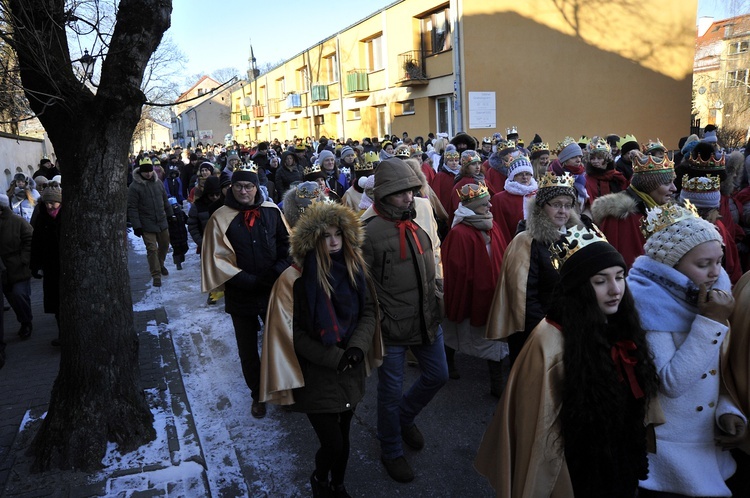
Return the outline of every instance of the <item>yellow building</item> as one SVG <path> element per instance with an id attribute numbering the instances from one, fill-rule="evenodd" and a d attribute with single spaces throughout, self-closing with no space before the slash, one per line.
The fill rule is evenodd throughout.
<path id="1" fill-rule="evenodd" d="M 697 0 L 663 0 L 639 2 L 557 2 L 553 0 L 452 0 L 446 3 L 433 0 L 400 0 L 249 81 L 232 94 L 232 133 L 238 142 L 324 135 L 355 139 L 407 132 L 411 136 L 464 131 L 480 139 L 515 125 L 527 144 L 536 132 L 550 143 L 568 136 L 632 133 L 642 141 L 658 137 L 671 148 L 690 130 L 691 88 Z"/>

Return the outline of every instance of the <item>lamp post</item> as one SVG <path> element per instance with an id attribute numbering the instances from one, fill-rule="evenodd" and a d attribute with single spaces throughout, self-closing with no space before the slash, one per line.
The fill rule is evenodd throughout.
<path id="1" fill-rule="evenodd" d="M 87 80 L 93 84 L 92 80 L 96 59 L 88 53 L 88 50 L 84 50 L 84 54 L 79 60 L 80 63 L 84 72 L 84 82 Z"/>

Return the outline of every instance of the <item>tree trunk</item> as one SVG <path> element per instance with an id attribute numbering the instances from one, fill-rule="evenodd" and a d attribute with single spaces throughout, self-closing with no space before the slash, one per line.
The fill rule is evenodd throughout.
<path id="1" fill-rule="evenodd" d="M 171 0 L 120 0 L 116 24 L 103 65 L 97 95 L 93 95 L 73 74 L 64 26 L 68 20 L 64 0 L 9 0 L 14 48 L 18 54 L 23 86 L 32 108 L 44 125 L 61 163 L 63 194 L 61 249 L 61 366 L 52 391 L 49 410 L 31 449 L 35 455 L 35 469 L 40 471 L 55 467 L 90 471 L 100 467 L 109 440 L 116 443 L 121 452 L 131 451 L 154 438 L 153 418 L 140 383 L 137 333 L 134 329 L 125 233 L 127 151 L 145 99 L 140 87 L 145 66 L 169 25 Z"/>

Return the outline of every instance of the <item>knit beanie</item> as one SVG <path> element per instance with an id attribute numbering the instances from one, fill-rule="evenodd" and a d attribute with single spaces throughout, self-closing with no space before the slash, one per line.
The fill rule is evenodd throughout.
<path id="1" fill-rule="evenodd" d="M 62 193 L 60 188 L 56 187 L 49 187 L 44 190 L 41 196 L 41 201 L 46 203 L 47 202 L 55 202 L 62 203 Z"/>
<path id="2" fill-rule="evenodd" d="M 659 206 L 648 210 L 646 216 L 642 222 L 644 232 L 648 237 L 644 247 L 645 254 L 652 259 L 673 268 L 687 252 L 702 243 L 716 240 L 723 245 L 723 239 L 714 224 L 697 216 L 697 214 L 686 208 L 678 205 L 671 205 L 665 209 Z M 662 227 L 658 226 L 660 221 L 668 218 L 680 220 Z M 653 234 L 648 235 L 649 230 L 655 230 Z M 669 215 L 665 216 L 666 209 L 669 210 Z"/>
<path id="3" fill-rule="evenodd" d="M 462 169 L 472 164 L 481 162 L 481 158 L 475 150 L 466 150 L 461 153 L 460 160 L 461 167 Z"/>
<path id="4" fill-rule="evenodd" d="M 239 155 L 237 151 L 238 150 L 232 149 L 227 152 L 227 162 L 228 162 L 233 159 L 235 160 L 239 160 Z"/>
<path id="5" fill-rule="evenodd" d="M 489 201 L 490 195 L 486 186 L 482 184 L 467 184 L 462 187 L 458 193 L 461 204 L 465 207 L 474 211 L 479 207 Z"/>
<path id="6" fill-rule="evenodd" d="M 508 166 L 509 170 L 508 176 L 513 182 L 515 175 L 524 172 L 526 172 L 532 175 L 534 174 L 533 167 L 529 160 L 526 156 L 519 152 L 512 153 L 512 158 Z"/>
<path id="7" fill-rule="evenodd" d="M 622 156 L 624 156 L 631 151 L 641 149 L 635 137 L 631 135 L 626 135 L 622 140 L 623 142 L 620 148 L 620 152 Z"/>
<path id="8" fill-rule="evenodd" d="M 698 208 L 719 208 L 721 197 L 720 189 L 721 183 L 718 177 L 713 177 L 709 175 L 705 177 L 699 177 L 689 178 L 689 175 L 685 174 L 682 179 L 682 188 L 680 192 L 680 202 L 688 200 Z"/>
<path id="9" fill-rule="evenodd" d="M 256 187 L 259 187 L 259 178 L 257 172 L 257 168 L 251 160 L 248 165 L 242 165 L 235 169 L 235 170 L 232 174 L 231 179 L 232 183 L 239 182 L 250 182 L 256 185 Z"/>
<path id="10" fill-rule="evenodd" d="M 335 156 L 333 152 L 329 150 L 325 149 L 320 152 L 320 153 L 316 162 L 322 166 L 323 163 L 325 159 L 331 158 L 335 159 Z"/>
<path id="11" fill-rule="evenodd" d="M 348 146 L 344 146 L 341 150 L 341 152 L 340 156 L 342 159 L 349 155 L 356 155 L 352 147 Z"/>
<path id="12" fill-rule="evenodd" d="M 221 190 L 219 177 L 212 175 L 206 179 L 203 188 L 203 195 L 220 194 Z"/>
<path id="13" fill-rule="evenodd" d="M 628 269 L 622 256 L 607 240 L 595 224 L 591 229 L 583 225 L 579 225 L 568 229 L 567 233 L 554 243 L 550 248 L 553 263 L 559 270 L 563 289 L 570 290 L 580 285 L 602 270 L 615 266 Z"/>
<path id="14" fill-rule="evenodd" d="M 717 135 L 715 129 L 714 131 L 708 131 L 704 133 L 703 141 L 709 143 L 717 143 L 718 139 L 717 140 Z"/>
<path id="15" fill-rule="evenodd" d="M 199 171 L 203 170 L 205 169 L 210 171 L 210 174 L 213 174 L 214 170 L 214 166 L 212 163 L 208 162 L 204 162 L 200 164 Z"/>
<path id="16" fill-rule="evenodd" d="M 581 148 L 577 143 L 571 143 L 563 148 L 558 155 L 558 159 L 561 164 L 564 164 L 568 160 L 575 157 L 583 155 Z"/>
<path id="17" fill-rule="evenodd" d="M 661 186 L 674 182 L 675 176 L 673 164 L 666 156 L 661 162 L 652 156 L 639 156 L 633 159 L 633 175 L 631 179 L 631 184 L 639 191 L 646 194 L 649 194 Z"/>
<path id="18" fill-rule="evenodd" d="M 693 134 L 687 138 L 685 143 L 681 149 L 682 156 L 689 156 L 694 148 L 699 143 L 699 139 L 697 135 Z"/>

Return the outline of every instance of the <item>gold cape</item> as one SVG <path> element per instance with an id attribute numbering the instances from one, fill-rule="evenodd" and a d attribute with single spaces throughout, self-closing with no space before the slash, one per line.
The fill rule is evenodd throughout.
<path id="1" fill-rule="evenodd" d="M 514 333 L 525 330 L 526 293 L 530 263 L 532 236 L 525 231 L 516 235 L 508 246 L 504 255 L 500 275 L 489 313 L 485 338 L 495 340 L 504 340 Z"/>
<path id="2" fill-rule="evenodd" d="M 728 372 L 723 372 L 724 378 L 732 381 L 726 382 L 727 388 L 733 390 L 733 398 L 745 415 L 750 414 L 750 272 L 746 272 L 734 287 L 733 294 L 735 301 L 735 307 L 730 319 L 730 326 L 731 334 L 725 344 L 729 342 L 728 351 L 728 360 L 722 364 L 728 365 Z M 740 447 L 744 452 L 750 454 L 750 431 L 746 431 L 746 435 L 744 441 Z"/>
<path id="3" fill-rule="evenodd" d="M 435 277 L 438 280 L 442 280 L 443 276 L 440 247 L 440 241 L 437 231 L 437 224 L 434 217 L 431 203 L 427 199 L 415 197 L 414 204 L 416 215 L 413 221 L 426 232 L 432 242 L 434 259 L 436 264 Z M 364 213 L 361 218 L 365 222 L 369 219 L 378 216 L 378 214 L 372 205 Z"/>
<path id="4" fill-rule="evenodd" d="M 242 270 L 237 265 L 235 252 L 230 242 L 226 236 L 226 231 L 229 225 L 240 211 L 225 205 L 216 210 L 209 219 L 204 230 L 201 254 L 201 292 L 224 291 L 224 284 Z M 282 220 L 289 232 L 289 227 L 282 213 L 274 203 L 266 201 L 261 204 L 259 208 L 272 208 L 279 211 Z"/>
<path id="5" fill-rule="evenodd" d="M 300 277 L 301 271 L 293 265 L 285 270 L 276 281 L 271 291 L 264 329 L 261 360 L 260 401 L 281 405 L 291 405 L 295 403 L 293 389 L 304 387 L 304 377 L 294 348 L 293 331 L 293 312 L 294 308 L 293 291 L 294 282 Z M 367 354 L 365 361 L 367 376 L 382 363 L 384 348 L 380 327 L 379 308 L 375 305 L 376 323 L 372 345 Z M 375 289 L 368 278 L 368 288 L 375 296 Z"/>

